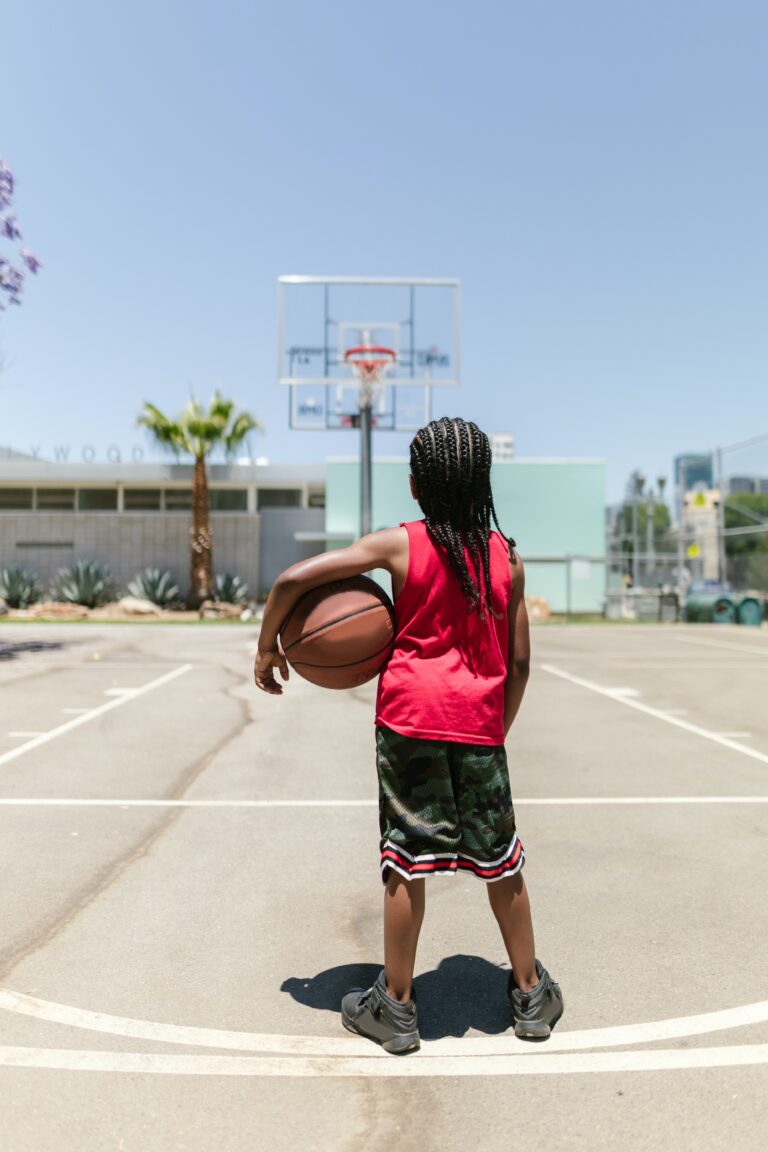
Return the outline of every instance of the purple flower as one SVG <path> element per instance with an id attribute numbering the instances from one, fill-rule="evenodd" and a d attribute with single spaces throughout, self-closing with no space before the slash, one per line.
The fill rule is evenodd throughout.
<path id="1" fill-rule="evenodd" d="M 40 260 L 29 250 L 21 248 L 19 253 L 22 261 L 21 268 L 0 255 L 0 310 L 4 310 L 7 303 L 19 305 L 27 271 L 35 274 L 42 267 Z M 15 216 L 6 211 L 11 205 L 15 188 L 14 178 L 11 169 L 0 159 L 0 238 L 14 242 L 21 240 L 22 236 Z"/>
<path id="2" fill-rule="evenodd" d="M 12 265 L 6 260 L 0 258 L 0 288 L 6 295 L 11 303 L 20 304 L 20 296 L 24 282 L 24 272 Z"/>
<path id="3" fill-rule="evenodd" d="M 17 225 L 16 217 L 10 215 L 0 216 L 0 235 L 12 241 L 19 240 L 23 237 Z"/>
<path id="4" fill-rule="evenodd" d="M 14 178 L 11 170 L 0 159 L 0 210 L 9 207 L 12 201 L 14 190 Z"/>
<path id="5" fill-rule="evenodd" d="M 41 261 L 32 253 L 29 250 L 22 248 L 21 253 L 22 259 L 28 270 L 34 274 L 36 274 L 40 267 L 42 267 Z"/>

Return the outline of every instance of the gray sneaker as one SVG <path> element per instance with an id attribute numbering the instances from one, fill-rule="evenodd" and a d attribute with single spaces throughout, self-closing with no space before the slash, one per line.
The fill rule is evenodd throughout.
<path id="1" fill-rule="evenodd" d="M 522 991 L 517 985 L 513 973 L 509 973 L 508 994 L 515 1019 L 515 1034 L 518 1038 L 541 1040 L 549 1037 L 552 1029 L 564 1012 L 564 1000 L 559 986 L 551 977 L 540 961 L 536 960 L 536 972 L 540 981 L 531 991 Z"/>
<path id="2" fill-rule="evenodd" d="M 380 1044 L 390 1054 L 403 1054 L 418 1050 L 420 1046 L 416 1006 L 413 999 L 404 1004 L 387 995 L 385 974 L 383 969 L 373 986 L 366 990 L 352 990 L 343 997 L 341 1007 L 342 1021 L 345 1028 Z"/>

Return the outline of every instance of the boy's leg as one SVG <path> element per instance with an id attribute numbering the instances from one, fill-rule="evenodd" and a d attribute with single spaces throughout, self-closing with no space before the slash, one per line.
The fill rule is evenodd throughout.
<path id="1" fill-rule="evenodd" d="M 386 988 L 388 995 L 405 1004 L 411 999 L 412 982 L 417 946 L 425 908 L 425 882 L 423 878 L 407 880 L 394 870 L 390 868 L 387 879 L 384 898 L 384 945 Z"/>
<path id="2" fill-rule="evenodd" d="M 499 926 L 517 986 L 523 991 L 530 991 L 537 985 L 539 978 L 536 971 L 534 938 L 530 907 L 527 891 L 522 873 L 518 873 L 487 884 L 489 902 Z"/>

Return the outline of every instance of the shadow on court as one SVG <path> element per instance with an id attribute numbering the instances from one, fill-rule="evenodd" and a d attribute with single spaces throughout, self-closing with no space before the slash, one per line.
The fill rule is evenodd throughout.
<path id="1" fill-rule="evenodd" d="M 0 641 L 0 660 L 9 660 L 17 658 L 19 654 L 43 651 L 60 650 L 65 647 L 64 642 L 33 641 L 25 641 L 13 643 L 7 643 Z"/>
<path id="2" fill-rule="evenodd" d="M 419 1015 L 419 1029 L 422 1039 L 433 1040 L 448 1037 L 460 1037 L 473 1030 L 489 1034 L 501 1034 L 511 1028 L 513 1023 L 506 993 L 509 972 L 477 956 L 458 954 L 441 960 L 437 968 L 415 977 L 414 986 Z M 342 995 L 354 988 L 366 988 L 373 984 L 381 968 L 380 964 L 348 964 L 327 969 L 310 978 L 289 978 L 281 985 L 281 991 L 289 993 L 297 1002 L 318 1010 L 339 1013 Z"/>

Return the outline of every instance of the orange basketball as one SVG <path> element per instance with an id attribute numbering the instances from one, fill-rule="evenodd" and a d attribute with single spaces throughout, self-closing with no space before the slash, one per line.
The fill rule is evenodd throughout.
<path id="1" fill-rule="evenodd" d="M 305 680 L 326 688 L 345 689 L 365 683 L 378 675 L 391 653 L 394 641 L 395 623 L 393 606 L 388 596 L 374 581 L 364 575 L 319 586 L 304 595 L 283 623 L 280 633 L 281 646 L 289 663 Z"/>

